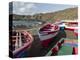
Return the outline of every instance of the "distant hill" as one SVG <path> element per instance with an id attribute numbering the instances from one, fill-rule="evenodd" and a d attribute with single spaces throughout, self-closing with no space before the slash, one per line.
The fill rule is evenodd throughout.
<path id="1" fill-rule="evenodd" d="M 73 20 L 78 19 L 78 7 L 74 8 L 69 8 L 67 9 L 54 12 L 46 13 L 43 14 L 43 13 L 32 15 L 34 16 L 28 15 L 19 15 L 13 14 L 13 19 L 16 20 L 27 20 L 32 19 L 41 20 L 53 22 L 54 21 L 57 19 L 61 19 L 64 20 L 62 19 L 66 20 L 65 19 L 69 20 Z M 11 15 L 10 14 L 10 16 L 11 16 Z"/>

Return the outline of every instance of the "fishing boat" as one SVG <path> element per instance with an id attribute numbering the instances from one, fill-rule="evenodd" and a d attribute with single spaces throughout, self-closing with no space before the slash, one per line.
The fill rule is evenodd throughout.
<path id="1" fill-rule="evenodd" d="M 25 52 L 26 51 L 30 48 L 33 41 L 33 36 L 32 38 L 31 34 L 26 31 L 19 31 L 15 30 L 17 31 L 12 31 L 12 35 L 9 37 L 11 37 L 10 41 L 11 41 L 9 46 L 11 47 L 9 51 L 13 54 L 13 57 L 18 57 L 22 56 L 24 50 L 24 54 Z"/>
<path id="2" fill-rule="evenodd" d="M 78 21 L 67 21 L 69 22 L 65 22 L 65 30 L 69 30 L 74 32 L 75 36 L 78 36 Z"/>
<path id="3" fill-rule="evenodd" d="M 54 23 L 60 27 L 60 30 L 68 30 L 73 31 L 76 36 L 78 36 L 78 21 L 76 20 L 58 20 Z"/>
<path id="4" fill-rule="evenodd" d="M 60 28 L 56 25 L 54 24 L 48 23 L 46 24 L 40 28 L 38 33 L 42 46 L 47 47 L 48 47 L 48 45 L 53 38 L 57 35 Z"/>

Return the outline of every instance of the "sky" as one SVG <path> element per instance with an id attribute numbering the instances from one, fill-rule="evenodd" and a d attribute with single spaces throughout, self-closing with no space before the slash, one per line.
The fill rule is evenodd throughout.
<path id="1" fill-rule="evenodd" d="M 13 8 L 10 3 L 9 5 L 9 12 L 10 14 L 12 10 L 13 12 L 13 14 L 24 15 L 33 15 L 37 13 L 46 13 L 53 12 L 66 9 L 69 8 L 73 8 L 78 6 L 73 5 L 69 5 L 57 4 L 53 4 L 41 3 L 37 3 L 23 2 L 13 2 Z"/>

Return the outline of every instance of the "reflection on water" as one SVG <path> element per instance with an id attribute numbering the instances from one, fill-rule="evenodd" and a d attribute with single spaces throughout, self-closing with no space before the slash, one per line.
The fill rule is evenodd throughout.
<path id="1" fill-rule="evenodd" d="M 42 22 L 38 21 L 13 21 L 13 26 L 19 25 L 23 25 L 27 26 L 37 24 L 42 24 Z"/>
<path id="2" fill-rule="evenodd" d="M 15 20 L 11 23 L 13 23 L 13 28 L 25 28 L 30 29 L 36 27 L 38 27 L 44 23 L 44 21 L 38 20 L 25 20 L 27 21 L 23 20 L 17 20 L 19 21 Z"/>

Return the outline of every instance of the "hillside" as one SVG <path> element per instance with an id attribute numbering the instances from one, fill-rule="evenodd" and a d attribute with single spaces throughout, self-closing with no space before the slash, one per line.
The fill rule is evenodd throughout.
<path id="1" fill-rule="evenodd" d="M 19 15 L 13 14 L 13 19 L 16 20 L 25 20 L 34 19 L 46 21 L 50 21 L 51 22 L 56 20 L 57 19 L 62 19 L 66 20 L 64 19 L 71 20 L 78 19 L 78 7 L 74 8 L 69 8 L 67 9 L 54 12 L 46 13 L 43 14 L 43 13 L 32 15 L 34 16 L 28 15 Z M 11 16 L 11 15 L 10 14 L 10 16 Z"/>

